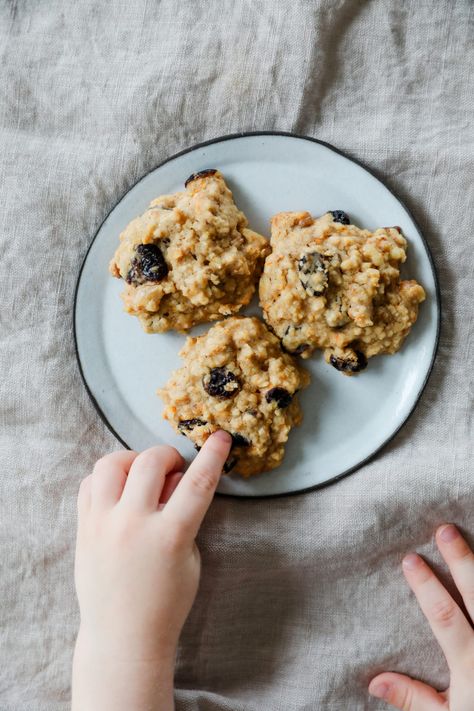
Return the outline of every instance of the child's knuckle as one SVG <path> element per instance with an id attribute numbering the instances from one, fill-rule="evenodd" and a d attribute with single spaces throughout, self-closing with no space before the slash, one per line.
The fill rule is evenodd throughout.
<path id="1" fill-rule="evenodd" d="M 434 621 L 443 627 L 450 627 L 453 623 L 457 615 L 457 607 L 453 600 L 446 599 L 442 599 L 433 604 L 432 609 L 432 614 Z"/>
<path id="2" fill-rule="evenodd" d="M 160 464 L 166 452 L 163 451 L 164 447 L 162 448 L 158 447 L 154 447 L 143 451 L 138 456 L 137 461 L 137 465 L 143 466 L 146 468 L 151 468 L 155 467 Z"/>
<path id="3" fill-rule="evenodd" d="M 153 467 L 165 460 L 166 461 L 173 458 L 177 454 L 177 450 L 169 445 L 157 445 L 143 451 L 139 455 L 139 462 L 142 464 Z"/>
<path id="4" fill-rule="evenodd" d="M 93 471 L 95 473 L 99 472 L 113 460 L 113 453 L 110 453 L 103 456 L 97 460 L 94 466 Z"/>
<path id="5" fill-rule="evenodd" d="M 462 596 L 465 603 L 468 607 L 473 607 L 474 605 L 474 585 L 470 584 L 469 584 L 462 588 Z"/>
<path id="6" fill-rule="evenodd" d="M 192 478 L 192 482 L 195 489 L 206 494 L 213 492 L 215 488 L 215 475 L 208 468 L 202 468 L 196 471 L 195 471 Z"/>

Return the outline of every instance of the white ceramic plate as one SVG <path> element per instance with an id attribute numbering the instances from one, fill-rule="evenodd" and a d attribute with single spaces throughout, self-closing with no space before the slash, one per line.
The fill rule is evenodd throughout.
<path id="1" fill-rule="evenodd" d="M 159 195 L 183 189 L 184 180 L 192 173 L 207 168 L 218 168 L 224 174 L 239 208 L 244 211 L 253 229 L 269 236 L 269 218 L 278 211 L 307 210 L 317 215 L 336 208 L 346 211 L 354 224 L 371 229 L 386 225 L 400 225 L 410 244 L 404 274 L 419 281 L 428 293 L 416 324 L 400 353 L 371 359 L 368 368 L 357 377 L 346 377 L 324 362 L 320 352 L 304 363 L 313 376 L 311 384 L 300 396 L 304 417 L 303 425 L 291 432 L 283 464 L 276 470 L 245 480 L 234 474 L 222 478 L 219 493 L 252 497 L 284 494 L 314 488 L 349 473 L 373 456 L 401 427 L 415 407 L 429 375 L 437 347 L 440 313 L 437 281 L 429 249 L 411 215 L 399 200 L 370 172 L 329 145 L 311 139 L 285 134 L 260 133 L 224 137 L 195 147 L 174 156 L 146 175 L 123 197 L 101 225 L 86 256 L 78 281 L 75 308 L 75 334 L 78 358 L 84 381 L 101 416 L 120 442 L 139 451 L 162 441 L 175 446 L 190 460 L 195 454 L 191 442 L 174 433 L 170 425 L 161 418 L 162 403 L 154 392 L 167 381 L 171 370 L 181 365 L 177 354 L 185 339 L 177 333 L 145 335 L 137 319 L 124 313 L 119 295 L 124 283 L 109 276 L 107 265 L 118 243 L 118 235 L 130 220 L 145 210 L 151 200 Z M 245 313 L 259 313 L 256 300 Z M 191 333 L 202 334 L 209 326 L 200 326 Z"/>

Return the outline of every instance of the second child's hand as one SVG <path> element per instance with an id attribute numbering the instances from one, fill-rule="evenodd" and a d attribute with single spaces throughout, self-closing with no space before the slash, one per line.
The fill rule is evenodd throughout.
<path id="1" fill-rule="evenodd" d="M 416 597 L 446 658 L 450 672 L 450 686 L 445 692 L 438 692 L 427 684 L 396 673 L 381 673 L 370 682 L 369 693 L 386 701 L 392 706 L 403 711 L 466 711 L 474 711 L 474 631 L 471 624 L 474 619 L 474 554 L 455 526 L 446 523 L 437 530 L 436 541 L 439 549 L 448 566 L 465 605 L 469 619 L 464 613 L 421 557 L 413 552 L 403 559 L 403 571 L 409 585 Z"/>

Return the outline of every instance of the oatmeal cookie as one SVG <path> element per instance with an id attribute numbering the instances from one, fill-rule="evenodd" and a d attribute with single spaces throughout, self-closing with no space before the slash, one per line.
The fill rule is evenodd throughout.
<path id="1" fill-rule="evenodd" d="M 384 227 L 372 232 L 353 226 L 344 211 L 338 210 L 315 219 L 307 212 L 282 212 L 272 218 L 272 252 L 266 259 L 260 285 L 260 300 L 265 319 L 288 352 L 308 358 L 315 349 L 324 349 L 325 360 L 345 374 L 351 375 L 365 368 L 370 357 L 383 353 L 393 354 L 398 351 L 417 318 L 419 304 L 426 298 L 423 288 L 415 280 L 400 281 L 399 265 L 406 260 L 407 243 L 399 227 Z"/>
<path id="2" fill-rule="evenodd" d="M 122 296 L 127 312 L 138 317 L 146 332 L 162 332 L 172 329 L 183 331 L 199 323 L 215 320 L 234 313 L 251 300 L 266 256 L 270 250 L 268 240 L 248 228 L 246 216 L 236 207 L 231 193 L 219 171 L 210 169 L 193 175 L 185 182 L 185 191 L 159 197 L 152 201 L 146 212 L 132 221 L 120 236 L 120 244 L 108 268 L 114 276 L 125 280 L 126 286 Z"/>
<path id="3" fill-rule="evenodd" d="M 234 444 L 225 468 L 227 472 L 234 468 L 245 477 L 278 467 L 283 458 L 285 444 L 292 426 L 300 424 L 302 416 L 296 393 L 309 383 L 309 375 L 291 356 L 283 352 L 277 339 L 258 318 L 231 317 L 215 325 L 202 337 L 188 338 L 180 354 L 184 361 L 183 367 L 173 373 L 165 387 L 157 392 L 165 403 L 164 416 L 178 432 L 190 438 L 198 449 L 216 429 L 224 429 L 232 435 Z"/>

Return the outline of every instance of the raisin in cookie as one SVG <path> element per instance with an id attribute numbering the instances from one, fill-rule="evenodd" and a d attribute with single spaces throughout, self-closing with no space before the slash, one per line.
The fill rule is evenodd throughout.
<path id="1" fill-rule="evenodd" d="M 122 296 L 127 312 L 137 316 L 146 332 L 163 332 L 171 329 L 186 330 L 198 323 L 215 320 L 234 313 L 251 300 L 266 256 L 270 249 L 267 239 L 247 228 L 247 219 L 234 203 L 232 194 L 220 173 L 213 169 L 194 174 L 185 182 L 185 191 L 159 197 L 152 201 L 148 210 L 129 224 L 120 236 L 120 244 L 110 264 L 110 270 L 113 275 L 125 280 L 126 286 Z"/>
<path id="2" fill-rule="evenodd" d="M 260 300 L 266 321 L 282 342 L 283 348 L 306 359 L 317 348 L 324 350 L 326 360 L 343 373 L 351 376 L 366 367 L 368 358 L 383 353 L 393 354 L 398 351 L 417 318 L 419 304 L 425 299 L 425 292 L 417 282 L 400 280 L 399 265 L 405 261 L 407 243 L 398 227 L 381 228 L 372 233 L 352 225 L 344 211 L 337 210 L 315 219 L 307 212 L 278 213 L 272 220 L 271 253 L 266 260 L 260 284 Z"/>
<path id="3" fill-rule="evenodd" d="M 309 383 L 309 376 L 290 355 L 283 352 L 278 340 L 258 318 L 232 317 L 215 324 L 203 337 L 189 338 L 180 353 L 185 365 L 173 373 L 166 386 L 157 392 L 165 402 L 164 416 L 178 432 L 190 438 L 199 449 L 212 432 L 222 428 L 232 434 L 234 444 L 224 470 L 234 469 L 244 477 L 275 468 L 284 457 L 284 447 L 291 427 L 300 423 L 302 416 L 296 393 Z"/>

